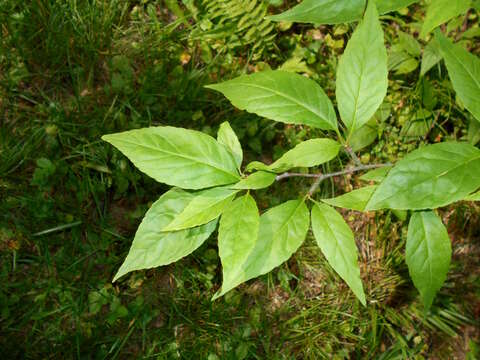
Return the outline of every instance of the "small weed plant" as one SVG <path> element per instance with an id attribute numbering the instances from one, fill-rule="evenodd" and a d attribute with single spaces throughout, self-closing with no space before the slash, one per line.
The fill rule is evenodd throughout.
<path id="1" fill-rule="evenodd" d="M 113 281 L 132 271 L 170 264 L 193 252 L 218 228 L 218 247 L 223 269 L 223 285 L 214 296 L 214 300 L 248 280 L 269 272 L 290 258 L 302 244 L 310 228 L 325 258 L 364 306 L 367 302 L 361 279 L 354 234 L 336 208 L 370 211 L 390 209 L 410 215 L 406 244 L 406 262 L 413 282 L 419 292 L 426 311 L 430 308 L 447 275 L 452 254 L 450 236 L 435 210 L 461 200 L 480 201 L 480 149 L 466 142 L 451 141 L 422 146 L 395 163 L 363 164 L 350 146 L 358 131 L 376 114 L 386 96 L 388 84 L 388 59 L 379 15 L 416 3 L 412 0 L 344 1 L 306 0 L 287 12 L 270 17 L 275 21 L 308 22 L 318 24 L 334 24 L 360 20 L 339 60 L 336 78 L 336 111 L 332 101 L 315 81 L 294 73 L 278 70 L 270 70 L 246 75 L 207 87 L 222 93 L 235 107 L 278 122 L 307 126 L 324 131 L 325 137 L 310 139 L 300 143 L 271 164 L 255 161 L 243 166 L 243 154 L 240 142 L 228 122 L 221 124 L 216 139 L 201 132 L 175 127 L 151 127 L 107 135 L 102 138 L 122 152 L 142 171 L 154 179 L 173 187 L 150 207 L 138 229 L 128 255 Z M 480 121 L 480 60 L 458 44 L 453 43 L 436 27 L 468 9 L 470 2 L 435 0 L 428 9 L 421 36 L 426 38 L 432 30 L 435 48 L 444 60 L 453 86 L 459 99 L 476 120 Z M 266 188 L 291 177 L 311 178 L 312 184 L 306 193 L 260 214 L 253 194 L 255 190 Z M 323 180 L 352 173 L 363 173 L 361 179 L 370 184 L 334 198 L 317 199 L 316 192 Z M 324 165 L 338 157 L 344 151 L 352 158 L 352 165 L 334 172 L 320 173 L 307 169 Z"/>

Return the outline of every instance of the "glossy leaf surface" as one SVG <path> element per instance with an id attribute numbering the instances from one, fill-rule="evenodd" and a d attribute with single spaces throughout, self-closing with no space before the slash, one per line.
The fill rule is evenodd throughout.
<path id="1" fill-rule="evenodd" d="M 283 21 L 303 23 L 322 24 L 340 24 L 360 20 L 366 5 L 366 0 L 304 0 L 302 3 L 280 14 L 268 17 L 272 20 L 277 21 Z M 377 7 L 380 14 L 383 14 L 404 8 L 418 1 L 419 0 L 376 0 Z"/>
<path id="2" fill-rule="evenodd" d="M 328 162 L 337 156 L 340 149 L 340 144 L 334 140 L 328 139 L 311 139 L 300 143 L 294 148 L 288 151 L 279 159 L 269 166 L 269 169 L 277 172 L 281 172 L 296 167 L 313 167 Z"/>
<path id="3" fill-rule="evenodd" d="M 341 118 L 351 133 L 369 121 L 382 103 L 387 91 L 388 81 L 387 52 L 384 43 L 384 37 L 374 2 L 370 1 L 367 9 L 364 18 L 357 27 L 348 43 L 344 53 L 340 58 L 337 70 L 336 91 L 336 97 Z"/>
<path id="4" fill-rule="evenodd" d="M 235 260 L 238 269 L 235 273 L 235 286 L 250 279 L 254 278 L 267 273 L 287 260 L 299 247 L 305 239 L 309 226 L 309 214 L 308 209 L 303 200 L 291 200 L 273 208 L 261 215 L 260 220 L 258 235 L 253 246 L 249 243 L 247 248 L 248 253 L 238 254 L 239 258 Z"/>
<path id="5" fill-rule="evenodd" d="M 480 187 L 480 150 L 470 144 L 457 142 L 445 142 L 422 147 L 410 153 L 390 170 L 384 181 L 380 184 L 367 205 L 367 210 L 375 210 L 386 208 L 407 210 L 412 209 L 431 209 L 447 205 L 463 198 Z"/>
<path id="6" fill-rule="evenodd" d="M 237 183 L 231 186 L 232 189 L 251 189 L 253 190 L 265 188 L 271 185 L 275 181 L 276 175 L 275 173 L 267 172 L 263 171 L 259 171 L 254 173 L 243 179 Z"/>
<path id="7" fill-rule="evenodd" d="M 127 257 L 115 276 L 113 280 L 114 281 L 131 271 L 151 268 L 172 263 L 191 253 L 201 245 L 211 234 L 216 229 L 217 219 L 201 226 L 176 232 L 162 232 L 161 229 L 173 220 L 177 215 L 181 213 L 195 196 L 190 193 L 177 188 L 174 188 L 163 195 L 155 202 L 147 212 L 138 229 Z"/>
<path id="8" fill-rule="evenodd" d="M 451 257 L 451 243 L 446 229 L 441 221 L 435 213 L 431 211 L 425 212 L 417 212 L 413 214 L 409 222 L 406 246 L 406 262 L 408 266 L 409 272 L 415 286 L 419 291 L 423 301 L 425 309 L 428 310 L 433 302 L 434 297 L 445 281 L 450 263 Z"/>
<path id="9" fill-rule="evenodd" d="M 238 190 L 234 190 L 222 187 L 204 190 L 195 193 L 190 203 L 185 207 L 183 211 L 176 216 L 162 231 L 176 231 L 202 225 L 217 218 L 231 202 Z"/>
<path id="10" fill-rule="evenodd" d="M 366 1 L 364 0 L 305 0 L 299 4 L 283 13 L 278 15 L 270 16 L 269 19 L 276 21 L 285 21 L 302 23 L 325 24 L 337 24 L 354 21 L 360 19 L 364 10 Z"/>
<path id="11" fill-rule="evenodd" d="M 220 125 L 217 136 L 217 141 L 225 146 L 231 153 L 235 159 L 236 164 L 238 169 L 240 169 L 243 159 L 243 153 L 241 145 L 235 133 L 228 122 L 224 122 Z"/>
<path id="12" fill-rule="evenodd" d="M 357 248 L 354 240 L 354 236 L 351 230 L 341 215 L 328 205 L 316 203 L 312 209 L 311 218 L 313 233 L 317 243 L 325 257 L 331 266 L 348 285 L 363 305 L 365 305 L 366 301 L 360 274 L 357 258 Z"/>
<path id="13" fill-rule="evenodd" d="M 333 206 L 338 207 L 360 211 L 364 211 L 366 206 L 377 186 L 375 185 L 371 185 L 356 189 L 345 194 L 332 198 L 326 199 L 322 199 L 322 202 L 326 203 Z"/>
<path id="14" fill-rule="evenodd" d="M 293 124 L 303 124 L 326 130 L 335 130 L 337 126 L 336 115 L 332 103 L 320 86 L 314 81 L 298 74 L 277 70 L 275 71 L 265 71 L 243 76 L 221 83 L 207 86 L 208 88 L 219 91 L 229 99 L 233 105 L 238 108 L 276 121 Z"/>
<path id="15" fill-rule="evenodd" d="M 228 151 L 213 138 L 201 132 L 187 129 L 171 127 L 152 127 L 102 136 L 102 139 L 110 143 L 118 149 L 132 161 L 134 165 L 147 175 L 160 182 L 187 189 L 198 189 L 237 182 L 240 178 L 234 158 Z"/>
<path id="16" fill-rule="evenodd" d="M 218 233 L 218 242 L 219 254 L 222 264 L 223 280 L 222 288 L 215 294 L 214 299 L 219 297 L 240 284 L 245 281 L 246 275 L 244 266 L 253 254 L 258 238 L 258 234 L 260 218 L 257 206 L 254 199 L 247 194 L 236 199 L 222 215 Z"/>

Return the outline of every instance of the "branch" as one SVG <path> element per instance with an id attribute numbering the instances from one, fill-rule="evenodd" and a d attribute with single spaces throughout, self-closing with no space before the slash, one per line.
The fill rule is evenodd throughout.
<path id="1" fill-rule="evenodd" d="M 311 196 L 318 188 L 321 182 L 326 179 L 338 176 L 340 176 L 357 172 L 367 170 L 389 166 L 391 166 L 391 163 L 386 163 L 382 164 L 376 164 L 362 165 L 345 169 L 341 171 L 324 174 L 320 173 L 315 174 L 293 173 L 288 172 L 281 174 L 276 177 L 276 182 L 286 178 L 295 177 L 299 177 L 314 178 L 316 179 L 309 190 L 308 195 Z"/>
<path id="2" fill-rule="evenodd" d="M 360 160 L 357 156 L 353 150 L 350 146 L 346 145 L 344 148 L 346 151 L 350 156 L 354 162 L 356 166 L 361 166 L 362 164 Z"/>

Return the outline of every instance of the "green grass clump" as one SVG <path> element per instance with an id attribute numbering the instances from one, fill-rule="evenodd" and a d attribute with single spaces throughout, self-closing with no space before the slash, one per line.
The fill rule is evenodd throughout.
<path id="1" fill-rule="evenodd" d="M 226 46 L 225 38 L 243 37 L 252 27 L 252 18 L 236 16 L 231 20 L 246 26 L 239 31 L 220 26 L 229 20 L 213 16 L 213 3 L 183 1 L 180 7 L 161 1 L 19 1 L 0 0 L 0 279 L 0 347 L 7 358 L 49 358 L 266 359 L 375 358 L 379 359 L 474 358 L 479 356 L 480 260 L 479 205 L 465 202 L 453 205 L 441 214 L 453 239 L 454 257 L 448 280 L 430 313 L 424 315 L 404 263 L 405 223 L 393 213 L 376 214 L 343 213 L 356 234 L 363 279 L 369 303 L 364 309 L 325 261 L 310 237 L 296 255 L 273 272 L 239 287 L 215 302 L 209 301 L 222 282 L 215 235 L 191 256 L 167 267 L 132 273 L 114 285 L 110 282 L 127 253 L 140 218 L 166 188 L 141 174 L 120 154 L 99 139 L 102 134 L 146 126 L 166 124 L 198 129 L 212 135 L 225 119 L 231 123 L 247 150 L 246 160 L 272 161 L 302 140 L 323 134 L 300 127 L 280 125 L 234 109 L 226 101 L 204 89 L 203 85 L 231 78 L 242 72 L 281 66 L 312 76 L 333 96 L 336 61 L 350 30 L 346 26 L 318 27 L 276 25 L 264 33 L 251 30 L 252 41 Z M 467 114 L 456 101 L 440 65 L 412 86 L 418 72 L 392 74 L 385 114 L 377 117 L 373 133 L 365 134 L 362 160 L 394 161 L 422 142 L 453 138 L 476 139 Z M 308 180 L 290 179 L 276 187 L 274 192 L 258 191 L 258 202 L 262 210 L 302 192 L 311 185 Z M 219 43 L 201 31 L 205 18 L 226 33 Z M 384 20 L 401 25 L 420 16 L 415 11 Z M 347 176 L 334 185 L 345 190 L 360 186 L 358 179 Z M 332 197 L 334 184 L 326 182 L 319 194 Z M 387 26 L 389 47 L 397 42 L 396 32 Z M 251 1 L 264 13 L 268 8 L 268 1 Z M 222 15 L 229 1 L 215 1 Z"/>

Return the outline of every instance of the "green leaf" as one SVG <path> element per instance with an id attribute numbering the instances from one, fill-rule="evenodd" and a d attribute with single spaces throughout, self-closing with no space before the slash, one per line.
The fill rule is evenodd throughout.
<path id="1" fill-rule="evenodd" d="M 238 190 L 234 190 L 223 187 L 219 187 L 201 191 L 194 193 L 194 196 L 189 204 L 166 226 L 161 230 L 165 232 L 181 230 L 201 225 L 211 221 L 219 216 L 231 202 Z"/>
<path id="2" fill-rule="evenodd" d="M 390 12 L 399 10 L 405 8 L 414 3 L 416 3 L 420 0 L 376 0 L 377 8 L 379 13 L 383 15 Z"/>
<path id="3" fill-rule="evenodd" d="M 339 112 L 343 121 L 351 133 L 360 128 L 371 118 L 382 103 L 387 91 L 388 82 L 387 53 L 384 43 L 384 37 L 374 2 L 370 1 L 363 19 L 357 27 L 348 43 L 344 53 L 340 59 L 337 70 L 336 91 Z"/>
<path id="4" fill-rule="evenodd" d="M 433 38 L 426 46 L 423 53 L 421 65 L 420 76 L 424 76 L 429 70 L 442 60 L 442 56 L 438 42 Z"/>
<path id="5" fill-rule="evenodd" d="M 341 145 L 336 141 L 329 139 L 311 139 L 300 143 L 292 149 L 288 151 L 279 159 L 269 166 L 269 169 L 278 172 L 286 171 L 286 170 L 297 167 L 313 167 L 328 162 L 337 156 Z"/>
<path id="6" fill-rule="evenodd" d="M 248 172 L 250 172 L 254 170 L 269 172 L 271 171 L 269 165 L 263 163 L 258 161 L 252 161 L 245 167 L 245 171 Z"/>
<path id="7" fill-rule="evenodd" d="M 127 257 L 115 276 L 113 280 L 114 281 L 131 271 L 151 268 L 172 263 L 191 253 L 201 245 L 211 234 L 216 229 L 217 219 L 201 226 L 176 232 L 162 232 L 161 229 L 168 224 L 179 214 L 183 211 L 192 200 L 195 195 L 177 188 L 174 188 L 163 195 L 155 202 L 147 212 L 138 229 Z"/>
<path id="8" fill-rule="evenodd" d="M 309 226 L 309 212 L 303 199 L 288 201 L 269 210 L 260 217 L 260 223 L 258 240 L 250 258 L 244 266 L 248 279 L 267 273 L 287 260 L 298 249 L 305 239 Z"/>
<path id="9" fill-rule="evenodd" d="M 237 270 L 235 273 L 234 286 L 251 279 L 267 273 L 287 260 L 299 247 L 305 239 L 309 226 L 309 213 L 303 199 L 299 199 L 286 202 L 269 210 L 260 217 L 260 222 L 258 235 L 255 239 L 254 246 L 249 242 L 248 248 L 242 253 L 238 253 L 239 258 L 235 260 L 237 264 Z M 222 293 L 226 291 L 222 287 Z M 223 264 L 223 256 L 221 255 Z"/>
<path id="10" fill-rule="evenodd" d="M 255 190 L 264 188 L 269 187 L 275 180 L 277 174 L 273 173 L 262 171 L 252 173 L 252 174 L 230 187 L 233 189 L 247 190 L 250 189 Z"/>
<path id="11" fill-rule="evenodd" d="M 377 189 L 367 205 L 366 210 L 376 210 L 385 208 L 406 210 L 411 209 L 431 209 L 447 205 L 463 198 L 480 187 L 480 150 L 467 143 L 453 142 L 445 142 L 422 147 L 410 153 L 390 170 L 387 176 Z"/>
<path id="12" fill-rule="evenodd" d="M 419 64 L 417 60 L 404 51 L 392 52 L 392 50 L 389 54 L 388 63 L 388 71 L 394 71 L 396 75 L 407 74 L 416 70 Z"/>
<path id="13" fill-rule="evenodd" d="M 441 221 L 435 213 L 431 211 L 414 213 L 411 218 L 409 223 L 406 246 L 406 262 L 408 266 L 409 272 L 415 286 L 420 293 L 426 311 L 429 309 L 437 292 L 443 284 L 446 278 L 451 258 L 451 243 L 447 231 Z"/>
<path id="14" fill-rule="evenodd" d="M 387 175 L 391 168 L 391 166 L 385 166 L 372 170 L 371 170 L 360 177 L 361 180 L 368 181 L 381 182 Z"/>
<path id="15" fill-rule="evenodd" d="M 366 0 L 304 0 L 303 2 L 281 14 L 267 17 L 271 20 L 276 21 L 283 21 L 303 23 L 324 24 L 339 24 L 347 22 L 355 21 L 361 18 Z"/>
<path id="16" fill-rule="evenodd" d="M 278 71 L 265 71 L 243 76 L 222 83 L 206 86 L 222 93 L 238 108 L 277 121 L 292 124 L 303 124 L 326 130 L 337 130 L 337 124 L 336 115 L 332 103 L 321 88 L 315 81 L 294 73 L 276 70 Z"/>
<path id="17" fill-rule="evenodd" d="M 221 124 L 218 131 L 217 137 L 217 141 L 228 149 L 233 156 L 235 160 L 238 169 L 240 169 L 243 159 L 243 153 L 241 145 L 235 133 L 227 121 Z"/>
<path id="18" fill-rule="evenodd" d="M 465 13 L 469 9 L 471 5 L 471 1 L 467 0 L 432 0 L 430 4 L 427 9 L 425 18 L 424 23 L 421 30 L 420 37 L 425 38 L 433 29 L 455 17 Z"/>
<path id="19" fill-rule="evenodd" d="M 478 191 L 474 193 L 469 195 L 464 198 L 465 201 L 480 201 L 480 191 Z"/>
<path id="20" fill-rule="evenodd" d="M 468 132 L 467 136 L 469 144 L 476 145 L 480 140 L 480 122 L 477 121 L 472 117 L 469 122 Z"/>
<path id="21" fill-rule="evenodd" d="M 198 189 L 215 186 L 234 183 L 240 179 L 234 158 L 226 149 L 211 137 L 198 131 L 172 127 L 152 127 L 102 136 L 102 139 L 113 145 L 125 155 L 144 173 L 160 182 L 187 189 Z"/>
<path id="22" fill-rule="evenodd" d="M 435 37 L 438 42 L 446 64 L 449 76 L 452 82 L 454 88 L 458 96 L 464 105 L 473 115 L 480 122 L 480 59 L 467 51 L 460 45 L 454 44 L 439 31 L 435 31 Z"/>
<path id="23" fill-rule="evenodd" d="M 328 205 L 315 203 L 312 209 L 311 218 L 313 233 L 319 247 L 327 260 L 332 267 L 347 284 L 363 305 L 366 305 L 366 301 L 357 260 L 357 250 L 353 233 L 341 215 Z"/>
<path id="24" fill-rule="evenodd" d="M 366 186 L 352 191 L 334 198 L 327 199 L 323 199 L 321 201 L 333 206 L 338 207 L 360 211 L 364 211 L 366 206 L 377 186 L 378 185 L 372 185 L 370 186 Z"/>
<path id="25" fill-rule="evenodd" d="M 349 144 L 353 151 L 357 152 L 373 143 L 376 139 L 378 135 L 378 127 L 376 122 L 374 118 L 371 118 L 368 122 L 358 129 L 353 132 Z"/>
<path id="26" fill-rule="evenodd" d="M 421 47 L 418 41 L 411 35 L 407 33 L 400 31 L 398 32 L 399 42 L 400 46 L 410 55 L 415 57 L 419 57 L 421 54 Z"/>
<path id="27" fill-rule="evenodd" d="M 274 21 L 283 21 L 303 23 L 322 24 L 340 24 L 360 20 L 366 5 L 366 0 L 304 0 L 303 2 L 281 14 L 267 17 Z M 379 13 L 383 14 L 404 8 L 418 1 L 419 0 L 377 0 L 377 5 Z"/>
<path id="28" fill-rule="evenodd" d="M 212 300 L 224 295 L 224 294 L 245 281 L 245 270 L 243 267 L 251 256 L 258 240 L 258 234 L 260 218 L 257 206 L 254 199 L 247 194 L 235 200 L 227 210 L 222 214 L 218 234 L 218 248 L 223 270 L 223 282 L 222 287 L 214 296 Z"/>
<path id="29" fill-rule="evenodd" d="M 406 137 L 425 137 L 428 133 L 433 125 L 434 119 L 434 114 L 426 109 L 419 108 L 412 117 L 408 121 L 404 123 L 401 130 L 400 135 Z"/>

